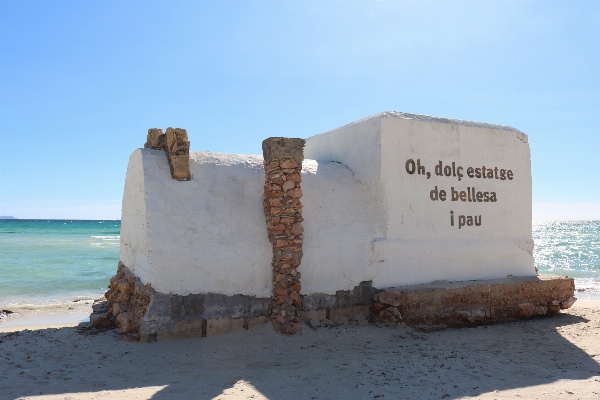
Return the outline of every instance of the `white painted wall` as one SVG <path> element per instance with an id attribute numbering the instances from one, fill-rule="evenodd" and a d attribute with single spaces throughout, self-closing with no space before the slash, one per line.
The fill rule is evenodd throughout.
<path id="1" fill-rule="evenodd" d="M 148 225 L 147 223 L 148 215 L 145 198 L 146 195 L 144 182 L 145 178 L 145 172 L 143 167 L 142 154 L 142 150 L 137 150 L 130 156 L 127 171 L 122 206 L 122 220 L 120 234 L 120 260 L 134 272 L 143 282 L 147 282 L 149 267 L 149 256 L 150 244 L 148 238 Z"/>
<path id="2" fill-rule="evenodd" d="M 382 158 L 381 147 L 381 125 L 379 119 L 368 119 L 352 123 L 338 129 L 308 138 L 305 147 L 305 159 L 336 161 L 344 160 L 343 164 L 352 170 L 358 180 L 362 182 L 377 180 L 381 178 L 381 162 Z"/>
<path id="3" fill-rule="evenodd" d="M 121 260 L 139 276 L 143 283 L 150 283 L 157 291 L 182 295 L 209 292 L 231 295 L 242 294 L 268 298 L 271 294 L 272 265 L 272 247 L 268 241 L 262 203 L 263 199 L 264 170 L 261 157 L 202 152 L 191 152 L 190 169 L 194 180 L 181 182 L 171 179 L 166 156 L 163 151 L 137 149 L 131 157 L 126 179 L 121 230 Z M 302 293 L 329 293 L 356 286 L 362 281 L 372 279 L 371 271 L 363 267 L 370 264 L 371 238 L 378 236 L 378 221 L 369 205 L 368 194 L 349 169 L 340 163 L 306 160 L 303 165 L 303 178 L 304 254 L 300 270 L 302 274 Z"/>
<path id="4" fill-rule="evenodd" d="M 178 181 L 171 178 L 166 154 L 159 150 L 137 149 L 131 157 L 126 180 L 122 221 L 121 260 L 139 276 L 143 283 L 150 283 L 157 291 L 182 295 L 193 293 L 220 293 L 229 295 L 240 294 L 269 297 L 271 292 L 271 246 L 268 240 L 262 207 L 264 175 L 262 157 L 201 152 L 191 153 L 190 166 L 193 181 Z M 132 189 L 136 191 L 135 197 L 146 214 L 126 212 L 126 202 L 130 202 Z M 143 170 L 143 184 L 138 184 L 138 174 Z M 140 253 L 146 255 L 147 259 L 137 262 Z M 142 187 L 143 194 L 137 194 L 138 187 Z M 137 228 L 145 223 L 145 230 Z M 135 260 L 134 267 L 130 267 L 131 260 Z"/>
<path id="5" fill-rule="evenodd" d="M 379 190 L 381 204 L 376 207 L 383 211 L 376 213 L 384 219 L 382 237 L 372 237 L 372 263 L 364 267 L 372 273 L 374 287 L 387 287 L 430 282 L 434 280 L 463 280 L 500 278 L 510 274 L 524 276 L 535 275 L 532 252 L 533 246 L 531 235 L 531 175 L 529 148 L 526 135 L 512 128 L 492 125 L 391 112 L 386 112 L 308 139 L 304 156 L 322 161 L 338 161 L 351 168 L 361 183 L 371 185 Z M 496 192 L 498 201 L 494 203 L 430 200 L 430 191 L 436 186 L 450 193 L 452 187 L 460 192 L 474 186 L 477 191 Z M 486 165 L 511 170 L 514 175 L 513 180 L 495 180 L 468 178 L 465 172 L 468 166 L 481 167 Z M 365 160 L 359 160 L 361 154 L 349 149 L 349 143 L 359 143 L 365 148 L 370 139 L 372 147 L 380 149 L 380 175 L 374 176 L 368 151 L 363 152 Z M 459 182 L 457 177 L 436 176 L 434 167 L 441 160 L 444 165 L 455 162 L 455 166 L 463 166 L 464 177 Z M 406 173 L 405 165 L 408 159 L 419 160 L 430 176 Z M 459 215 L 481 215 L 482 226 L 465 226 L 458 229 Z M 450 211 L 454 211 L 455 225 L 450 225 Z M 363 168 L 370 173 L 365 174 L 358 170 Z"/>
<path id="6" fill-rule="evenodd" d="M 303 257 L 299 271 L 301 272 L 302 294 L 317 293 L 335 294 L 336 290 L 345 290 L 352 289 L 360 283 L 374 278 L 373 270 L 367 267 L 372 263 L 371 239 L 380 236 L 380 222 L 375 203 L 370 201 L 369 193 L 346 166 L 336 162 L 317 162 L 313 160 L 305 160 L 303 164 L 303 172 L 302 176 L 304 232 Z"/>

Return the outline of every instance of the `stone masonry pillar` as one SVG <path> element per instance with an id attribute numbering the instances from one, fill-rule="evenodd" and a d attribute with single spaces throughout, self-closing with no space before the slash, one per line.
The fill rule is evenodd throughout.
<path id="1" fill-rule="evenodd" d="M 293 334 L 301 330 L 301 325 L 299 316 L 301 281 L 301 275 L 297 270 L 301 263 L 303 242 L 301 173 L 305 139 L 275 137 L 264 140 L 262 144 L 263 150 L 265 174 L 264 199 L 264 211 L 269 239 L 273 247 L 272 267 L 273 271 L 273 292 L 270 303 L 271 320 L 277 331 L 287 334 Z"/>

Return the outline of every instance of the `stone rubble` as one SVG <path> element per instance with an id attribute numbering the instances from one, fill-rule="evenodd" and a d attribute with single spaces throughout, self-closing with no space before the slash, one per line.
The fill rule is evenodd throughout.
<path id="1" fill-rule="evenodd" d="M 122 262 L 119 262 L 117 274 L 110 279 L 109 289 L 105 295 L 106 301 L 101 300 L 95 302 L 92 308 L 94 312 L 90 318 L 91 325 L 96 326 L 107 326 L 114 325 L 119 329 L 119 333 L 129 336 L 128 340 L 134 340 L 139 339 L 139 332 L 142 319 L 145 314 L 153 294 L 156 293 L 152 287 L 148 285 L 143 285 L 138 278 L 131 273 Z"/>
<path id="2" fill-rule="evenodd" d="M 115 320 L 109 312 L 107 302 L 105 298 L 95 300 L 92 306 L 92 313 L 90 316 L 90 322 L 92 326 L 112 326 L 115 324 Z"/>

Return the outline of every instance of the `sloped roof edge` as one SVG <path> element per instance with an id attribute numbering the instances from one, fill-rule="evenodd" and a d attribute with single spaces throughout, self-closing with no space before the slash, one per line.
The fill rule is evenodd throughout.
<path id="1" fill-rule="evenodd" d="M 486 123 L 462 120 L 448 118 L 436 117 L 426 115 L 406 113 L 395 111 L 385 111 L 364 118 L 314 136 L 319 136 L 333 131 L 369 121 L 369 120 L 387 118 L 396 118 L 446 124 L 453 124 L 457 125 L 493 129 L 507 131 L 516 133 L 520 140 L 527 144 L 528 139 L 526 134 L 513 127 Z"/>

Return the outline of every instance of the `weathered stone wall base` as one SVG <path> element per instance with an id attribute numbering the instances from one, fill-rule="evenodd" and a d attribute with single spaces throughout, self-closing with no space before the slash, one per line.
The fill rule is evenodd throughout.
<path id="1" fill-rule="evenodd" d="M 515 277 L 503 279 L 480 281 L 450 282 L 436 282 L 429 284 L 392 288 L 381 291 L 373 296 L 373 303 L 370 308 L 376 318 L 391 324 L 403 322 L 410 326 L 416 326 L 424 330 L 434 330 L 452 327 L 471 326 L 504 322 L 554 313 L 572 306 L 576 299 L 574 297 L 574 279 L 556 275 L 541 275 L 537 277 Z"/>
<path id="2" fill-rule="evenodd" d="M 349 321 L 355 320 L 360 314 L 359 321 L 367 321 L 370 317 L 371 296 L 378 291 L 373 288 L 371 281 L 362 282 L 351 290 L 343 291 L 337 291 L 335 295 L 330 295 L 317 293 L 306 295 L 302 295 L 302 307 L 299 313 L 301 320 L 313 327 L 334 324 L 343 324 Z"/>
<path id="3" fill-rule="evenodd" d="M 352 323 L 365 324 L 367 320 L 384 321 L 390 326 L 401 322 L 424 331 L 431 331 L 454 327 L 472 326 L 505 322 L 546 315 L 570 308 L 576 300 L 574 296 L 574 279 L 555 275 L 541 275 L 537 277 L 515 277 L 495 280 L 454 282 L 443 282 L 378 290 L 372 287 L 371 282 L 363 282 L 350 291 L 338 291 L 335 295 L 317 294 L 303 295 L 297 315 L 299 325 L 301 320 L 313 327 Z M 119 262 L 118 272 L 112 279 L 105 301 L 95 301 L 90 319 L 93 326 L 117 326 L 125 340 L 149 342 L 212 336 L 241 329 L 249 329 L 272 320 L 271 299 L 257 298 L 241 295 L 229 296 L 211 293 L 182 296 L 155 292 L 150 286 L 142 285 L 126 266 Z"/>
<path id="4" fill-rule="evenodd" d="M 230 296 L 212 293 L 200 294 L 192 294 L 185 296 L 161 293 L 156 293 L 153 297 L 151 302 L 140 326 L 140 340 L 148 342 L 210 336 L 242 329 L 249 329 L 270 320 L 269 315 L 269 299 L 238 295 Z"/>
<path id="5" fill-rule="evenodd" d="M 153 332 L 152 329 L 147 330 L 139 335 L 139 342 L 149 342 L 166 341 L 184 339 L 209 337 L 238 330 L 243 329 L 251 329 L 257 326 L 262 325 L 270 321 L 270 317 L 264 316 L 252 317 L 230 318 L 227 317 L 206 319 L 198 319 L 182 320 L 172 323 L 172 326 L 167 330 Z"/>
<path id="6" fill-rule="evenodd" d="M 305 323 L 314 328 L 322 326 L 345 325 L 350 322 L 354 321 L 360 324 L 367 323 L 370 317 L 370 311 L 369 306 L 356 306 L 352 307 L 346 307 L 327 309 L 310 310 L 306 311 L 300 311 L 300 319 Z"/>
<path id="7" fill-rule="evenodd" d="M 269 298 L 258 298 L 242 295 L 229 296 L 215 293 L 195 294 L 184 296 L 156 292 L 149 286 L 143 285 L 124 264 L 120 262 L 117 273 L 110 281 L 110 289 L 105 295 L 107 300 L 95 303 L 93 307 L 94 312 L 90 317 L 92 325 L 99 326 L 116 325 L 126 340 L 147 342 L 212 336 L 240 329 L 250 329 L 256 326 L 270 321 Z"/>

